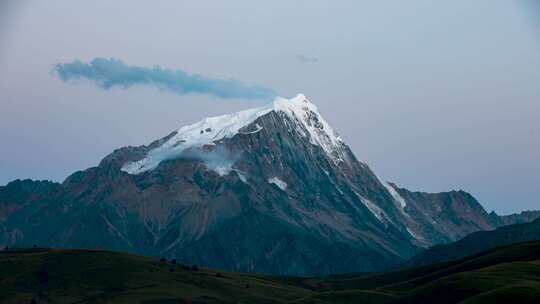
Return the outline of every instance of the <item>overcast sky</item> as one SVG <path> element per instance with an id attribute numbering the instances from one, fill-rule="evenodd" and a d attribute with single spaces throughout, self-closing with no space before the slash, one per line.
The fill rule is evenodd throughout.
<path id="1" fill-rule="evenodd" d="M 540 21 L 533 0 L 463 0 L 441 1 L 424 0 L 320 1 L 200 1 L 20 1 L 0 0 L 0 185 L 17 178 L 50 179 L 60 181 L 74 171 L 97 165 L 101 158 L 120 146 L 146 144 L 178 128 L 207 116 L 226 113 L 260 105 L 264 101 L 241 94 L 236 97 L 200 93 L 178 94 L 178 90 L 163 90 L 150 86 L 113 87 L 106 89 L 89 81 L 65 82 L 52 72 L 54 65 L 79 60 L 85 64 L 96 58 L 116 58 L 126 65 L 150 68 L 156 66 L 198 75 L 209 82 L 234 78 L 247 86 L 261 86 L 289 98 L 300 92 L 308 96 L 361 160 L 366 161 L 379 176 L 409 189 L 434 192 L 461 189 L 471 192 L 487 209 L 503 213 L 540 208 Z"/>

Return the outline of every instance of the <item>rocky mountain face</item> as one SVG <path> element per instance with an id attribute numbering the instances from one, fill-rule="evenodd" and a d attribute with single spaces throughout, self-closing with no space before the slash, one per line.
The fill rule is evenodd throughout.
<path id="1" fill-rule="evenodd" d="M 104 158 L 98 166 L 74 173 L 61 184 L 46 182 L 17 181 L 0 188 L 0 245 L 16 246 L 39 244 L 45 246 L 103 248 L 170 257 L 188 263 L 232 270 L 294 275 L 305 275 L 383 270 L 399 264 L 416 254 L 424 247 L 457 240 L 475 231 L 493 229 L 498 226 L 524 220 L 525 216 L 502 217 L 487 213 L 471 195 L 462 191 L 434 194 L 411 192 L 380 180 L 367 165 L 359 161 L 318 112 L 316 107 L 301 94 L 291 100 L 279 99 L 264 107 L 207 119 L 182 128 L 147 146 L 120 148 Z"/>
<path id="2" fill-rule="evenodd" d="M 525 211 L 520 212 L 522 213 L 500 216 L 493 212 L 490 213 L 490 219 L 494 225 L 498 227 L 502 226 L 515 224 L 526 223 L 531 222 L 540 217 L 540 210 L 529 210 Z"/>
<path id="3" fill-rule="evenodd" d="M 25 206 L 34 202 L 40 201 L 50 195 L 54 195 L 59 190 L 61 186 L 60 184 L 48 181 L 16 180 L 3 187 L 0 187 L 0 224 L 8 219 L 9 216 Z"/>
<path id="4" fill-rule="evenodd" d="M 505 216 L 500 216 L 493 212 L 488 214 L 477 200 L 470 194 L 464 191 L 454 191 L 438 193 L 413 192 L 396 186 L 395 184 L 390 184 L 408 204 L 407 213 L 411 218 L 419 234 L 428 241 L 428 246 L 435 244 L 441 244 L 451 242 L 460 239 L 474 231 L 491 230 L 501 226 L 519 223 L 529 222 L 540 217 L 540 213 L 533 211 L 526 212 Z"/>

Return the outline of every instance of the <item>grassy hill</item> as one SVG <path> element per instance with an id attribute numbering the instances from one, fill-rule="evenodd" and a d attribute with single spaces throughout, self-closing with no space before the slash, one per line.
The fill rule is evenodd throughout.
<path id="1" fill-rule="evenodd" d="M 458 241 L 442 245 L 436 245 L 422 252 L 407 262 L 407 266 L 418 266 L 459 259 L 468 256 L 479 253 L 492 248 L 513 244 L 518 242 L 522 242 L 540 240 L 540 218 L 532 222 L 505 226 L 489 231 L 481 231 L 473 233 Z"/>
<path id="2" fill-rule="evenodd" d="M 501 247 L 459 260 L 385 273 L 333 276 L 322 278 L 303 278 L 281 277 L 225 272 L 209 269 L 194 270 L 154 258 L 114 252 L 91 250 L 35 249 L 1 251 L 0 256 L 0 303 L 54 303 L 285 303 L 489 303 L 540 303 L 540 241 Z"/>

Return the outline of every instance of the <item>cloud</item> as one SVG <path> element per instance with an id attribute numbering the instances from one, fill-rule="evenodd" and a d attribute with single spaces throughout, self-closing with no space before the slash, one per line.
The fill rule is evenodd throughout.
<path id="1" fill-rule="evenodd" d="M 189 74 L 181 70 L 176 70 L 166 69 L 156 65 L 151 68 L 126 65 L 123 61 L 113 58 L 108 59 L 104 58 L 96 58 L 88 63 L 78 60 L 68 63 L 59 63 L 54 65 L 53 71 L 58 75 L 61 80 L 66 81 L 85 79 L 92 80 L 99 88 L 107 89 L 118 87 L 126 89 L 136 85 L 149 85 L 181 95 L 192 93 L 205 94 L 211 95 L 222 98 L 241 98 L 246 99 L 269 100 L 276 96 L 276 92 L 271 89 L 263 87 L 247 85 L 237 80 L 231 79 L 220 79 L 210 78 L 196 74 Z"/>
<path id="2" fill-rule="evenodd" d="M 229 174 L 233 169 L 233 165 L 240 157 L 240 153 L 234 153 L 225 149 L 224 147 L 220 146 L 211 146 L 212 150 L 205 149 L 201 147 L 182 151 L 178 154 L 171 154 L 170 157 L 172 159 L 192 159 L 199 160 L 203 162 L 207 168 L 217 173 L 221 176 Z"/>
<path id="3" fill-rule="evenodd" d="M 297 56 L 296 54 L 296 59 L 300 61 L 300 62 L 307 63 L 318 63 L 319 61 L 320 60 L 316 57 L 313 57 L 300 54 L 298 54 Z"/>

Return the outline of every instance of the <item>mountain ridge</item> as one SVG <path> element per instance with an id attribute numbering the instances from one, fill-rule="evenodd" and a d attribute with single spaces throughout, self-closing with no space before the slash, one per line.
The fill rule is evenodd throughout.
<path id="1" fill-rule="evenodd" d="M 540 240 L 540 218 L 538 218 L 529 223 L 520 223 L 506 226 L 502 226 L 494 230 L 488 231 L 479 231 L 466 236 L 462 239 L 452 243 L 436 245 L 424 251 L 410 259 L 405 265 L 408 266 L 420 266 L 429 264 L 445 262 L 449 260 L 455 260 L 489 250 L 496 247 L 510 245 L 516 243 Z"/>

